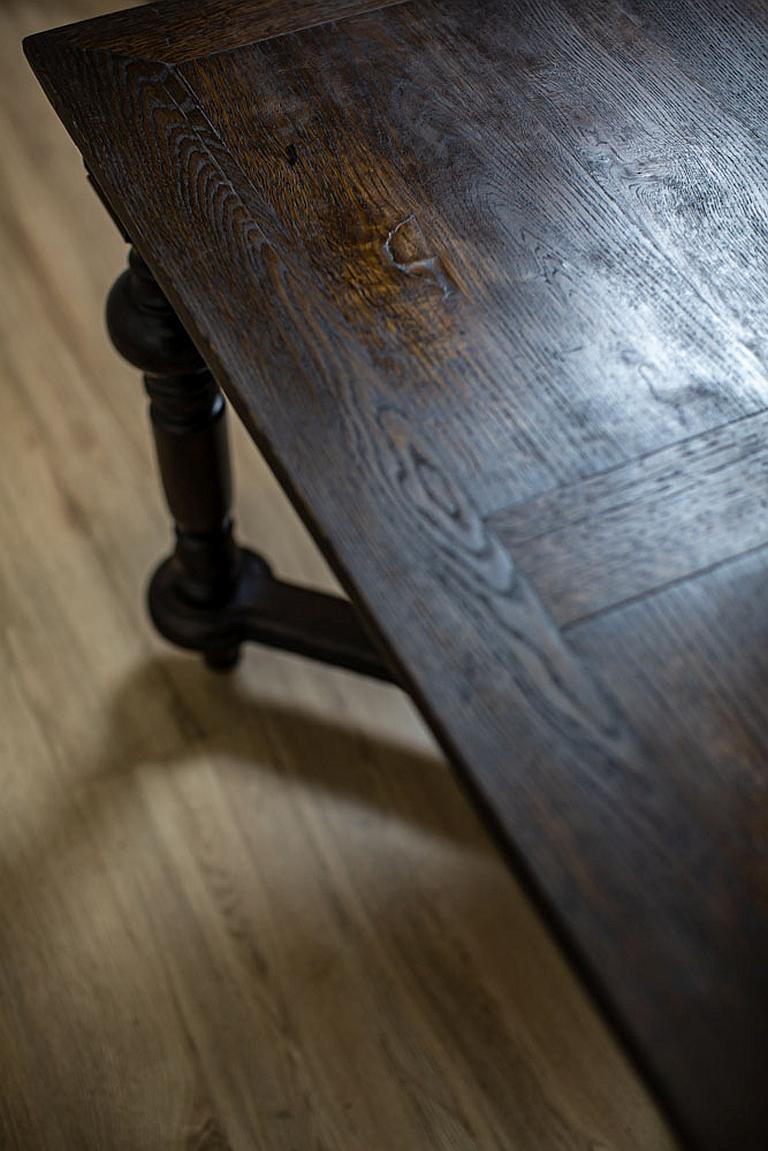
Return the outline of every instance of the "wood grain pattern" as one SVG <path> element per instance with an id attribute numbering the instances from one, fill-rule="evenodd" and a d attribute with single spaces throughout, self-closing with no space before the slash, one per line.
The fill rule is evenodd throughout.
<path id="1" fill-rule="evenodd" d="M 766 142 L 766 124 L 760 110 L 764 92 L 765 43 L 768 27 L 765 8 L 758 0 L 725 0 L 721 5 L 702 8 L 692 0 L 682 0 L 673 15 L 663 0 L 636 0 L 623 11 L 626 36 L 621 39 L 630 51 L 637 49 L 642 53 L 650 49 L 667 58 L 675 60 L 683 74 L 697 86 L 713 95 L 716 107 L 725 111 L 733 120 L 746 126 L 757 139 Z M 608 7 L 596 22 L 605 26 L 608 16 L 608 27 L 623 19 L 621 9 Z"/>
<path id="2" fill-rule="evenodd" d="M 672 1151 L 657 1114 L 501 863 L 403 695 L 266 652 L 250 651 L 234 679 L 223 685 L 160 644 L 142 618 L 140 590 L 148 569 L 166 545 L 168 526 L 154 475 L 139 380 L 113 353 L 99 320 L 105 294 L 124 261 L 124 247 L 84 181 L 82 166 L 17 49 L 24 31 L 95 12 L 100 0 L 11 0 L 0 7 L 0 137 L 4 164 L 0 192 L 0 665 L 4 695 L 0 728 L 0 1144 L 5 1151 L 307 1151 L 420 1151 L 542 1151 Z M 241 531 L 270 552 L 282 574 L 332 588 L 332 579 L 245 435 L 234 428 Z"/>
<path id="3" fill-rule="evenodd" d="M 766 862 L 765 747 L 766 636 L 765 585 L 768 572 L 768 548 L 725 567 L 573 628 L 569 634 L 575 650 L 598 669 L 633 723 L 644 731 L 649 752 L 660 762 L 674 762 L 678 785 L 683 789 L 692 820 L 710 825 L 714 841 L 699 860 L 700 873 L 689 875 L 689 882 L 705 881 L 719 888 L 719 922 L 711 924 L 712 936 L 699 936 L 698 955 L 705 955 L 726 940 L 733 946 L 731 979 L 719 978 L 710 984 L 711 970 L 706 962 L 693 962 L 687 976 L 714 1005 L 709 1022 L 714 1032 L 720 1029 L 715 1013 L 724 1020 L 730 1038 L 720 1048 L 720 1074 L 727 1079 L 734 1061 L 743 1069 L 752 1066 L 755 1079 L 750 1090 L 760 1092 L 768 1059 L 764 1030 L 754 1026 L 753 1006 L 764 998 L 766 967 L 755 959 L 762 949 L 762 912 L 768 892 Z M 724 873 L 716 864 L 727 859 L 727 872 L 738 877 L 740 899 L 724 883 Z M 710 1135 L 717 1145 L 727 1146 L 730 1136 L 727 1120 Z"/>
<path id="4" fill-rule="evenodd" d="M 165 2 L 145 5 L 139 23 L 132 10 L 110 13 L 76 27 L 57 29 L 58 43 L 79 50 L 91 48 L 171 64 L 179 63 L 207 52 L 210 46 L 211 30 L 215 29 L 217 51 L 224 51 L 252 42 L 288 34 L 316 24 L 335 22 L 368 11 L 399 3 L 404 0 L 199 0 L 192 6 L 185 0 L 165 0 Z"/>
<path id="5" fill-rule="evenodd" d="M 712 567 L 768 543 L 768 415 L 762 413 L 675 445 L 571 486 L 554 489 L 535 499 L 498 512 L 488 520 L 561 627 Z"/>
<path id="6" fill-rule="evenodd" d="M 264 41 L 246 3 L 235 46 L 197 4 L 186 5 L 199 55 L 165 62 L 141 58 L 157 12 L 34 39 L 26 47 L 38 75 L 115 209 L 340 578 L 365 613 L 451 758 L 691 1144 L 706 1151 L 763 1151 L 768 1115 L 764 1047 L 751 1022 L 767 1010 L 768 911 L 739 855 L 719 850 L 726 805 L 691 802 L 695 783 L 673 736 L 663 754 L 595 660 L 569 647 L 514 562 L 487 514 L 738 422 L 765 410 L 764 284 L 754 272 L 766 255 L 768 213 L 759 189 L 765 159 L 729 103 L 694 80 L 696 42 L 680 14 L 674 51 L 626 47 L 643 35 L 643 15 L 617 0 L 597 5 L 416 0 Z M 725 9 L 706 4 L 709 29 L 723 26 L 722 52 L 751 58 L 767 32 L 746 1 Z M 742 737 L 724 723 L 718 730 L 720 751 Z M 738 786 L 723 752 L 721 787 Z"/>
<path id="7" fill-rule="evenodd" d="M 526 24 L 523 48 L 536 61 L 530 85 L 545 102 L 554 131 L 583 169 L 586 179 L 619 206 L 663 258 L 672 261 L 688 282 L 686 296 L 692 304 L 705 305 L 723 317 L 757 355 L 765 377 L 768 286 L 762 275 L 744 276 L 765 248 L 766 188 L 768 184 L 768 157 L 764 142 L 733 108 L 737 102 L 746 110 L 760 97 L 756 74 L 751 95 L 742 83 L 730 87 L 737 100 L 714 102 L 707 88 L 689 80 L 690 62 L 704 37 L 731 66 L 746 69 L 768 51 L 768 31 L 755 21 L 748 44 L 743 19 L 740 29 L 734 11 L 703 12 L 695 5 L 685 5 L 663 21 L 686 37 L 686 52 L 670 53 L 645 33 L 644 5 L 629 7 L 572 0 L 561 13 L 541 7 Z M 639 365 L 639 376 L 674 403 L 674 394 Z M 678 408 L 683 435 L 688 421 L 684 404 Z M 557 67 L 548 46 L 554 34 L 557 45 Z M 585 72 L 592 78 L 588 87 L 582 82 Z M 692 382 L 706 387 L 704 378 Z"/>

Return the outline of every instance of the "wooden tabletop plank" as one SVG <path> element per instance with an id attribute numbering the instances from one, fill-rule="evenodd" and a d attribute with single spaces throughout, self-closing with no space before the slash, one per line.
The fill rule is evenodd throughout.
<path id="1" fill-rule="evenodd" d="M 701 4 L 694 0 L 681 0 L 672 7 L 664 0 L 634 0 L 631 5 L 587 5 L 575 0 L 561 0 L 578 20 L 587 20 L 594 31 L 601 30 L 612 50 L 635 60 L 659 49 L 669 60 L 674 60 L 683 74 L 713 96 L 715 104 L 744 126 L 763 144 L 768 143 L 768 128 L 763 111 L 765 88 L 765 46 L 768 33 L 768 11 L 761 0 L 724 0 L 719 4 Z"/>
<path id="2" fill-rule="evenodd" d="M 645 33 L 648 4 L 631 7 L 575 1 L 563 4 L 564 12 L 544 4 L 525 28 L 525 49 L 537 63 L 530 84 L 548 110 L 553 133 L 567 147 L 588 176 L 688 279 L 691 302 L 704 301 L 720 316 L 727 316 L 734 330 L 764 361 L 768 313 L 768 283 L 763 276 L 744 277 L 765 245 L 764 224 L 768 194 L 768 154 L 765 137 L 755 135 L 753 111 L 765 92 L 764 56 L 768 34 L 758 26 L 748 39 L 732 11 L 720 12 L 714 20 L 708 6 L 684 5 L 685 13 L 664 3 L 657 5 L 664 27 L 687 36 L 686 50 L 674 52 Z M 714 69 L 700 68 L 702 41 L 708 43 L 709 53 L 743 71 L 736 83 L 733 75 L 714 92 L 710 91 Z"/>
<path id="3" fill-rule="evenodd" d="M 567 487 L 559 487 L 494 514 L 488 520 L 561 627 L 689 577 L 768 543 L 768 413 L 763 412 L 670 446 Z"/>
<path id="4" fill-rule="evenodd" d="M 132 58 L 175 64 L 204 55 L 213 50 L 218 52 L 297 31 L 320 24 L 332 22 L 399 3 L 404 0 L 193 0 L 165 0 L 143 6 L 139 18 L 134 8 L 53 30 L 60 48 L 66 45 L 75 50 L 91 49 L 126 55 Z"/>
<path id="5" fill-rule="evenodd" d="M 703 1041 L 711 1048 L 711 1073 L 725 1082 L 744 1076 L 732 1086 L 746 1108 L 764 1092 L 768 1052 L 764 1022 L 768 969 L 764 961 L 765 931 L 764 911 L 768 897 L 768 807 L 766 803 L 766 755 L 768 724 L 765 702 L 768 685 L 768 613 L 765 606 L 768 548 L 573 628 L 568 641 L 610 687 L 629 720 L 643 733 L 648 754 L 658 763 L 671 765 L 693 823 L 710 826 L 711 848 L 699 858 L 699 871 L 689 871 L 691 905 L 707 887 L 711 890 L 711 919 L 699 921 L 697 946 L 691 950 L 686 978 L 692 994 L 700 999 L 702 1015 L 696 1020 L 685 1010 L 678 1015 L 681 1000 L 658 987 L 673 1025 L 679 1029 L 681 1051 Z M 704 1138 L 716 1147 L 741 1146 L 730 1116 L 716 1109 Z M 709 1083 L 690 1063 L 689 1095 L 709 1090 Z M 762 1134 L 756 1125 L 746 1144 L 758 1148 L 767 1136 L 764 1124 Z M 657 1052 L 661 1060 L 676 1058 L 670 1046 Z M 695 914 L 680 907 L 691 926 Z M 647 977 L 652 982 L 658 973 L 649 970 Z"/>
<path id="6" fill-rule="evenodd" d="M 689 60 L 673 61 L 657 85 L 651 67 L 631 75 L 625 45 L 644 25 L 621 23 L 628 4 L 599 5 L 411 0 L 264 41 L 265 5 L 228 6 L 238 30 L 221 29 L 213 3 L 163 4 L 27 42 L 33 66 L 105 192 L 337 572 L 368 619 L 507 850 L 689 1140 L 704 1151 L 762 1151 L 767 1127 L 766 1042 L 748 1024 L 768 1010 L 768 903 L 754 877 L 761 862 L 752 836 L 741 854 L 720 849 L 728 804 L 690 802 L 696 745 L 657 740 L 652 714 L 626 695 L 621 627 L 612 664 L 594 647 L 567 642 L 523 574 L 491 513 L 618 470 L 637 478 L 640 506 L 663 518 L 665 501 L 643 501 L 644 469 L 631 461 L 721 429 L 724 437 L 767 406 L 762 342 L 753 329 L 765 295 L 746 249 L 765 254 L 768 218 L 762 197 L 741 195 L 744 172 L 757 181 L 765 159 L 738 119 L 712 96 L 710 146 L 704 153 L 721 223 L 725 196 L 749 238 L 731 245 L 734 228 L 702 228 L 700 202 L 679 192 L 699 181 L 703 156 L 679 129 L 680 108 L 696 110 L 696 132 L 706 132 L 706 102 Z M 728 750 L 743 738 L 728 720 L 718 726 L 717 787 L 739 786 Z M 597 620 L 608 638 L 613 617 L 664 631 L 665 615 L 609 613 Z M 658 642 L 683 663 L 690 648 L 675 629 Z M 282 29 L 314 22 L 306 5 L 289 5 Z M 753 41 L 766 35 L 743 0 L 740 25 Z M 721 633 L 715 629 L 704 666 L 716 662 Z M 754 778 L 761 779 L 766 748 L 759 736 Z M 719 144 L 729 130 L 740 145 L 723 154 Z M 759 484 L 760 468 L 746 468 L 738 478 Z M 746 308 L 736 309 L 739 263 Z M 645 194 L 647 171 L 662 191 Z M 731 499 L 727 482 L 712 498 Z"/>

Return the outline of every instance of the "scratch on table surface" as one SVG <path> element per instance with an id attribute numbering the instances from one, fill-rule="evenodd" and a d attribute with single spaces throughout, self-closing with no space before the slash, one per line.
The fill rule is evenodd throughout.
<path id="1" fill-rule="evenodd" d="M 390 265 L 407 276 L 431 278 L 440 290 L 444 298 L 450 296 L 454 289 L 447 275 L 440 257 L 430 252 L 425 236 L 415 215 L 411 213 L 397 224 L 389 231 L 383 246 L 384 255 Z"/>

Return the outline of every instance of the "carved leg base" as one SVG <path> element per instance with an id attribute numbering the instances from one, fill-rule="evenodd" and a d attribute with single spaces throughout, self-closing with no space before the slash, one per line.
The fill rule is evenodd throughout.
<path id="1" fill-rule="evenodd" d="M 315 659 L 387 681 L 395 679 L 369 638 L 351 604 L 337 597 L 278 580 L 263 557 L 245 548 L 238 548 L 238 576 L 230 598 L 217 604 L 205 605 L 191 599 L 185 592 L 185 574 L 175 554 L 163 562 L 152 576 L 148 593 L 150 615 L 159 632 L 168 640 L 180 647 L 201 652 L 212 670 L 230 670 L 237 662 L 242 643 L 256 642 Z"/>

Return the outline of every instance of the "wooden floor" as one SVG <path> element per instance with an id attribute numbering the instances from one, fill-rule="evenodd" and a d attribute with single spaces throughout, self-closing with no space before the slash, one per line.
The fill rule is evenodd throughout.
<path id="1" fill-rule="evenodd" d="M 0 1146 L 5 1151 L 108 1151 L 181 1148 L 211 1151 L 448 1151 L 668 1151 L 673 1145 L 656 1112 L 505 870 L 408 702 L 395 690 L 253 648 L 234 677 L 217 679 L 155 639 L 143 615 L 141 592 L 148 569 L 168 545 L 168 529 L 153 473 L 139 381 L 110 351 L 100 321 L 104 293 L 124 262 L 124 247 L 84 181 L 78 157 L 34 83 L 18 47 L 22 34 L 107 10 L 98 0 L 3 0 L 0 10 L 0 630 L 2 681 L 0 844 Z M 254 450 L 236 433 L 241 534 L 271 554 L 280 573 L 331 587 L 330 576 Z"/>

